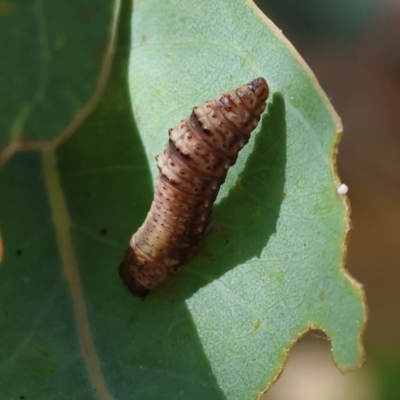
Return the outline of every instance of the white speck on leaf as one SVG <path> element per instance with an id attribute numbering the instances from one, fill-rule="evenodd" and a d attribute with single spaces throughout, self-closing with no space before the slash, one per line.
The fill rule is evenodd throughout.
<path id="1" fill-rule="evenodd" d="M 338 194 L 343 195 L 343 194 L 347 194 L 348 190 L 348 186 L 347 185 L 342 183 L 342 184 L 339 185 L 337 189 Z"/>

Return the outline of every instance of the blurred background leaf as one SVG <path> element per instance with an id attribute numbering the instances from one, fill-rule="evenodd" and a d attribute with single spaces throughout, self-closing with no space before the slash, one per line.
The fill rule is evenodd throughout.
<path id="1" fill-rule="evenodd" d="M 50 1 L 4 1 L 0 1 L 0 46 L 2 53 L 0 84 L 1 88 L 0 107 L 2 115 L 0 122 L 0 163 L 4 162 L 15 150 L 22 149 L 38 148 L 46 143 L 55 145 L 76 130 L 77 126 L 87 117 L 97 104 L 108 77 L 112 56 L 115 25 L 116 21 L 115 2 L 111 0 L 58 3 Z"/>

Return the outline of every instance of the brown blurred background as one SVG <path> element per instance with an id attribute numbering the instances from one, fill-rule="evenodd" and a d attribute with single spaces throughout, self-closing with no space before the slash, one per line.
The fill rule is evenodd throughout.
<path id="1" fill-rule="evenodd" d="M 343 121 L 344 133 L 339 151 L 338 166 L 341 180 L 349 186 L 349 196 L 352 206 L 352 230 L 350 236 L 347 268 L 356 279 L 364 284 L 368 299 L 369 317 L 365 339 L 368 362 L 362 370 L 343 376 L 335 367 L 331 358 L 329 341 L 318 331 L 302 339 L 292 352 L 286 369 L 281 378 L 265 396 L 265 400 L 340 400 L 400 400 L 400 171 L 400 0 L 257 0 L 258 5 L 278 26 L 297 49 L 312 69 Z"/>

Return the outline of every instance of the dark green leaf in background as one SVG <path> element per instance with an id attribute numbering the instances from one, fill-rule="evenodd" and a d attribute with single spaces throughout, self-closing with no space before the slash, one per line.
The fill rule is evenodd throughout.
<path id="1" fill-rule="evenodd" d="M 110 66 L 116 20 L 115 1 L 106 0 L 100 1 L 89 0 L 73 2 L 57 2 L 49 0 L 4 1 L 0 1 L 0 46 L 2 54 L 1 60 L 0 133 L 0 152 L 3 151 L 0 162 L 9 157 L 15 150 L 39 147 L 45 143 L 49 146 L 58 144 L 62 137 L 70 135 L 95 106 L 106 83 Z"/>
<path id="2" fill-rule="evenodd" d="M 341 124 L 308 68 L 277 29 L 251 5 L 241 1 L 140 1 L 130 10 L 128 2 L 122 7 L 119 42 L 110 80 L 99 106 L 70 139 L 50 152 L 17 153 L 0 170 L 0 223 L 5 252 L 0 269 L 0 326 L 2 345 L 0 349 L 0 385 L 5 398 L 78 399 L 252 399 L 262 392 L 280 372 L 291 344 L 310 327 L 322 328 L 331 339 L 336 363 L 344 371 L 360 365 L 363 355 L 361 335 L 365 321 L 362 289 L 343 270 L 348 217 L 347 203 L 335 192 L 339 182 L 333 168 Z M 265 76 L 272 90 L 267 109 L 250 143 L 245 147 L 222 188 L 214 212 L 215 224 L 196 256 L 178 277 L 165 283 L 143 302 L 131 297 L 118 278 L 116 270 L 130 236 L 142 222 L 150 205 L 156 169 L 154 159 L 167 140 L 167 130 L 189 115 L 192 107 L 259 76 Z M 47 101 L 46 121 L 58 117 L 59 100 Z M 53 85 L 57 96 L 62 96 L 68 77 Z M 79 68 L 71 67 L 75 80 L 87 81 Z M 7 126 L 14 126 L 19 115 L 10 118 Z"/>

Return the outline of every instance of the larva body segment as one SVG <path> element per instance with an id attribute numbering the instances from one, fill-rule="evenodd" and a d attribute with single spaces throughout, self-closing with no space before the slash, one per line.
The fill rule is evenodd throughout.
<path id="1" fill-rule="evenodd" d="M 136 296 L 144 298 L 150 290 L 166 279 L 169 275 L 177 273 L 192 254 L 209 225 L 212 207 L 221 185 L 224 181 L 229 167 L 235 163 L 240 149 L 248 142 L 251 132 L 255 129 L 264 110 L 269 93 L 269 88 L 264 78 L 258 78 L 235 90 L 194 109 L 192 114 L 169 132 L 169 141 L 161 154 L 156 157 L 160 173 L 157 179 L 154 198 L 149 212 L 143 224 L 132 237 L 119 268 L 120 276 L 130 291 Z"/>

